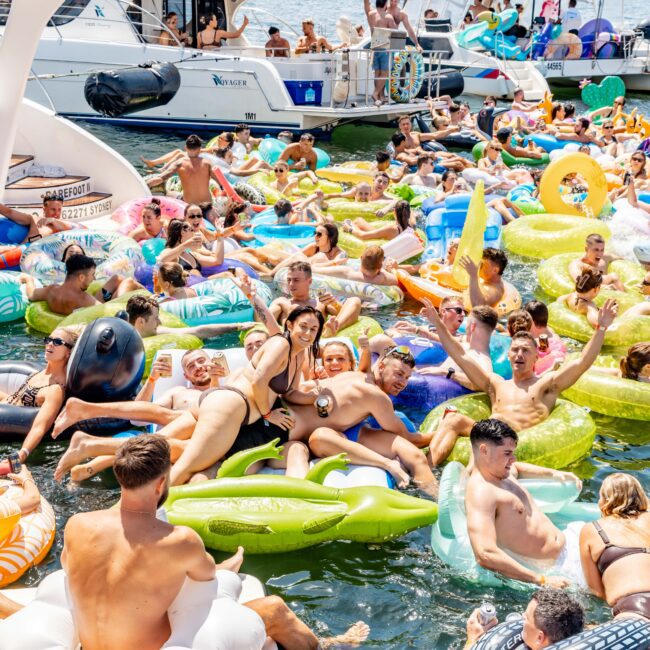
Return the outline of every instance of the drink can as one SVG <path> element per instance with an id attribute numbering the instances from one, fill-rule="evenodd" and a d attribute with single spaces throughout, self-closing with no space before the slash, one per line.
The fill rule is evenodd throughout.
<path id="1" fill-rule="evenodd" d="M 165 362 L 169 367 L 169 369 L 164 371 L 160 376 L 162 378 L 168 378 L 172 376 L 172 355 L 169 353 L 163 353 L 158 355 L 158 359 L 162 362 Z"/>
<path id="2" fill-rule="evenodd" d="M 540 334 L 539 337 L 539 349 L 543 351 L 545 351 L 549 349 L 548 335 L 544 334 Z"/>
<path id="3" fill-rule="evenodd" d="M 484 602 L 479 609 L 479 621 L 481 625 L 486 626 L 496 618 L 496 609 L 493 604 L 488 602 Z"/>

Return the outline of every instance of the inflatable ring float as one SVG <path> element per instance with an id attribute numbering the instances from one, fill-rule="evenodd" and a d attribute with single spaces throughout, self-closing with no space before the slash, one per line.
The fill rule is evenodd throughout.
<path id="1" fill-rule="evenodd" d="M 596 217 L 601 213 L 607 198 L 607 181 L 604 171 L 597 161 L 589 155 L 577 152 L 564 156 L 551 162 L 543 174 L 540 184 L 540 199 L 548 213 L 561 213 L 581 216 L 585 214 L 592 217 Z M 559 192 L 562 181 L 567 175 L 577 173 L 584 178 L 588 185 L 587 196 L 583 204 L 584 207 L 582 211 L 577 207 L 565 202 Z"/>
<path id="2" fill-rule="evenodd" d="M 365 316 L 360 316 L 356 322 L 349 326 L 338 331 L 336 337 L 338 338 L 347 337 L 353 342 L 355 346 L 358 346 L 358 337 L 363 334 L 366 329 L 368 329 L 368 339 L 379 334 L 383 333 L 383 329 L 379 323 L 373 318 Z"/>
<path id="3" fill-rule="evenodd" d="M 287 145 L 278 139 L 270 137 L 265 137 L 260 144 L 255 154 L 270 165 L 274 164 L 278 161 Z M 327 167 L 331 161 L 329 154 L 319 147 L 313 147 L 313 151 L 316 153 L 317 159 L 316 168 Z"/>
<path id="4" fill-rule="evenodd" d="M 541 201 L 534 197 L 535 186 L 530 184 L 523 184 L 509 191 L 506 197 L 521 210 L 526 215 L 546 213 L 546 211 Z"/>
<path id="5" fill-rule="evenodd" d="M 195 284 L 193 288 L 198 293 L 197 297 L 175 300 L 167 300 L 159 303 L 161 310 L 176 317 L 189 326 L 206 324 L 235 323 L 253 321 L 254 317 L 253 307 L 242 291 L 230 280 L 226 278 L 219 278 Z M 267 306 L 272 302 L 273 297 L 268 287 L 259 280 L 251 279 L 251 283 L 255 288 L 257 296 L 261 298 Z"/>
<path id="6" fill-rule="evenodd" d="M 501 157 L 504 163 L 508 167 L 513 167 L 518 165 L 533 166 L 539 166 L 548 165 L 550 161 L 548 154 L 543 154 L 541 158 L 516 157 L 504 150 L 501 151 Z M 483 140 L 472 147 L 472 154 L 476 162 L 482 158 L 486 143 Z"/>
<path id="7" fill-rule="evenodd" d="M 349 165 L 345 164 L 321 168 L 316 171 L 318 177 L 329 181 L 338 183 L 357 184 L 364 182 L 372 184 L 374 177 L 374 173 L 370 167 L 360 166 L 366 161 L 358 161 L 359 166 Z"/>
<path id="8" fill-rule="evenodd" d="M 585 409 L 560 398 L 551 414 L 542 422 L 519 433 L 519 442 L 517 448 L 517 460 L 555 469 L 566 467 L 590 453 L 595 438 L 596 428 L 594 421 Z M 454 399 L 440 405 L 428 414 L 420 428 L 420 432 L 432 432 L 436 431 L 446 406 L 454 405 L 459 412 L 477 421 L 491 417 L 491 408 L 488 396 L 483 393 L 476 393 L 467 396 Z M 461 437 L 457 442 L 447 461 L 459 461 L 466 465 L 470 456 L 470 443 L 468 437 Z"/>
<path id="9" fill-rule="evenodd" d="M 479 566 L 473 552 L 468 533 L 465 509 L 466 474 L 462 465 L 457 462 L 451 462 L 443 469 L 439 492 L 439 512 L 438 519 L 432 528 L 431 543 L 434 552 L 456 575 L 460 575 L 474 583 L 486 586 L 504 586 L 520 590 L 530 590 L 531 584 L 506 578 L 500 574 L 492 572 Z M 521 484 L 525 487 L 538 506 L 560 529 L 564 529 L 572 521 L 588 522 L 598 519 L 600 515 L 597 504 L 574 502 L 580 493 L 574 482 L 566 481 L 535 479 L 520 479 Z M 516 558 L 525 564 L 525 558 Z"/>
<path id="10" fill-rule="evenodd" d="M 602 414 L 619 418 L 646 421 L 650 421 L 650 384 L 598 371 L 601 368 L 619 370 L 618 358 L 601 354 L 590 369 L 580 377 L 576 383 L 562 393 L 563 397 L 575 403 Z"/>
<path id="11" fill-rule="evenodd" d="M 387 200 L 363 202 L 352 201 L 345 199 L 333 199 L 327 201 L 327 207 L 324 211 L 335 220 L 340 221 L 361 217 L 368 221 L 383 219 L 375 214 L 377 211 L 385 209 L 392 202 Z"/>
<path id="12" fill-rule="evenodd" d="M 583 251 L 586 237 L 593 233 L 601 234 L 605 239 L 610 239 L 611 233 L 608 225 L 599 220 L 562 214 L 538 214 L 523 217 L 505 226 L 503 230 L 503 244 L 509 251 L 522 256 L 544 259 L 558 253 L 579 252 Z"/>
<path id="13" fill-rule="evenodd" d="M 142 224 L 142 212 L 145 207 L 151 204 L 154 197 L 159 204 L 161 211 L 161 216 L 163 220 L 180 219 L 184 219 L 184 212 L 187 204 L 180 200 L 165 196 L 150 197 L 152 196 L 128 201 L 119 206 L 110 218 L 118 224 L 118 232 L 126 235 Z"/>
<path id="14" fill-rule="evenodd" d="M 29 304 L 25 291 L 25 286 L 19 282 L 20 273 L 12 271 L 0 271 L 0 323 L 10 322 L 22 319 Z M 37 281 L 37 287 L 41 283 Z"/>
<path id="15" fill-rule="evenodd" d="M 10 481 L 2 480 L 0 485 L 9 487 L 0 499 L 0 587 L 13 583 L 21 577 L 27 570 L 41 562 L 45 557 L 53 544 L 55 533 L 55 514 L 49 503 L 41 496 L 39 506 L 31 513 L 21 516 L 20 508 L 13 499 L 22 495 L 23 488 Z"/>
<path id="16" fill-rule="evenodd" d="M 142 249 L 134 240 L 117 232 L 81 230 L 67 230 L 43 238 L 31 244 L 24 252 L 20 262 L 22 271 L 30 275 L 45 285 L 64 282 L 65 276 L 65 263 L 61 261 L 64 250 L 71 244 L 77 244 L 83 249 L 86 255 L 93 258 L 97 264 L 95 276 L 97 280 L 105 280 L 115 275 L 133 276 L 135 270 L 143 261 Z"/>
<path id="17" fill-rule="evenodd" d="M 437 516 L 437 505 L 433 502 L 410 496 L 388 488 L 376 487 L 329 488 L 322 484 L 329 471 L 348 467 L 342 455 L 327 458 L 315 464 L 304 479 L 275 475 L 245 475 L 246 469 L 256 461 L 280 457 L 276 439 L 266 445 L 237 453 L 223 463 L 215 480 L 171 488 L 164 508 L 168 521 L 174 525 L 185 525 L 194 529 L 201 537 L 208 548 L 234 552 L 240 544 L 251 554 L 284 552 L 305 548 L 331 540 L 346 540 L 362 542 L 383 542 L 434 522 Z"/>
<path id="18" fill-rule="evenodd" d="M 324 290 L 330 292 L 336 296 L 345 298 L 350 297 L 358 297 L 364 302 L 384 306 L 400 304 L 404 297 L 400 289 L 394 286 L 384 286 L 322 275 L 315 272 L 312 276 L 312 289 L 317 291 Z M 288 287 L 286 281 L 288 269 L 283 267 L 275 276 L 275 284 L 284 294 L 288 295 Z"/>
<path id="19" fill-rule="evenodd" d="M 262 195 L 263 203 L 270 205 L 274 205 L 279 200 L 283 198 L 293 200 L 297 197 L 306 197 L 320 188 L 325 194 L 338 193 L 344 190 L 339 183 L 333 182 L 324 175 L 319 182 L 315 184 L 308 178 L 301 179 L 297 187 L 293 189 L 291 196 L 287 196 L 272 187 L 272 183 L 275 179 L 273 175 L 263 172 L 259 172 L 248 178 L 248 186 L 252 187 Z M 321 178 L 321 172 L 331 168 L 317 169 L 317 175 Z M 369 180 L 372 181 L 372 175 Z"/>
<path id="20" fill-rule="evenodd" d="M 18 270 L 21 256 L 26 246 L 15 246 L 0 255 L 0 270 Z"/>
<path id="21" fill-rule="evenodd" d="M 399 103 L 408 103 L 413 101 L 421 90 L 424 78 L 424 59 L 421 53 L 409 46 L 408 48 L 393 55 L 392 68 L 391 68 L 389 93 L 392 100 Z"/>
<path id="22" fill-rule="evenodd" d="M 618 347 L 628 347 L 639 341 L 650 341 L 650 316 L 628 316 L 624 313 L 617 316 L 613 323 L 606 331 L 603 345 Z M 549 326 L 562 336 L 566 336 L 585 343 L 590 340 L 595 330 L 588 322 L 586 316 L 573 312 L 564 304 L 556 301 L 549 306 Z"/>
<path id="23" fill-rule="evenodd" d="M 640 264 L 627 260 L 615 260 L 610 265 L 608 271 L 617 274 L 628 291 L 622 292 L 606 288 L 602 288 L 597 297 L 596 302 L 600 307 L 608 297 L 616 299 L 621 313 L 633 305 L 642 301 L 644 297 L 636 290 L 644 278 L 645 272 Z M 579 254 L 568 253 L 553 256 L 541 263 L 537 270 L 539 284 L 546 294 L 556 298 L 569 293 L 575 290 L 575 284 L 569 273 L 569 267 L 572 262 L 580 258 Z"/>

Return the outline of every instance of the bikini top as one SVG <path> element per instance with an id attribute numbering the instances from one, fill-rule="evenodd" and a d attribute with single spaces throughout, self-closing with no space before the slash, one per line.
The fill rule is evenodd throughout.
<path id="1" fill-rule="evenodd" d="M 277 334 L 273 336 L 281 336 L 288 342 L 290 347 L 287 365 L 284 369 L 270 380 L 268 384 L 269 388 L 275 393 L 279 395 L 287 393 L 294 379 L 289 377 L 291 350 L 291 339 L 285 334 Z M 251 360 L 251 364 L 255 370 L 255 368 Z"/>
<path id="2" fill-rule="evenodd" d="M 602 552 L 597 561 L 597 567 L 601 575 L 615 562 L 627 556 L 638 554 L 646 554 L 650 553 L 650 548 L 638 547 L 623 547 L 611 544 L 609 538 L 598 521 L 594 521 L 593 524 L 600 537 L 605 544 L 605 548 Z"/>
<path id="3" fill-rule="evenodd" d="M 43 389 L 56 384 L 51 384 L 40 386 L 30 386 L 29 381 L 41 371 L 36 371 L 28 377 L 26 381 L 7 399 L 7 404 L 17 405 L 25 407 L 36 407 L 38 394 Z"/>
<path id="4" fill-rule="evenodd" d="M 185 253 L 188 255 L 195 261 L 195 267 L 187 260 L 180 256 L 179 257 L 179 263 L 185 271 L 190 271 L 195 270 L 200 272 L 202 269 L 201 265 L 191 253 Z"/>

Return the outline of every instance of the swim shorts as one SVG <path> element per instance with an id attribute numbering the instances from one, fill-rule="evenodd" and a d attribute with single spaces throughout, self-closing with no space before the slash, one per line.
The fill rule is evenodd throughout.
<path id="1" fill-rule="evenodd" d="M 390 63 L 390 55 L 388 51 L 379 50 L 375 50 L 373 53 L 372 67 L 373 71 L 388 71 Z"/>

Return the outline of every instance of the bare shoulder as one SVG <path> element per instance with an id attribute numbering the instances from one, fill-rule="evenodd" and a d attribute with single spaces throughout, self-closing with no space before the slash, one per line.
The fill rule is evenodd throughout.
<path id="1" fill-rule="evenodd" d="M 172 528 L 171 534 L 168 537 L 166 546 L 173 546 L 176 552 L 182 554 L 185 558 L 199 551 L 204 552 L 205 548 L 203 542 L 198 534 L 192 529 L 186 526 L 174 526 L 166 524 Z"/>

